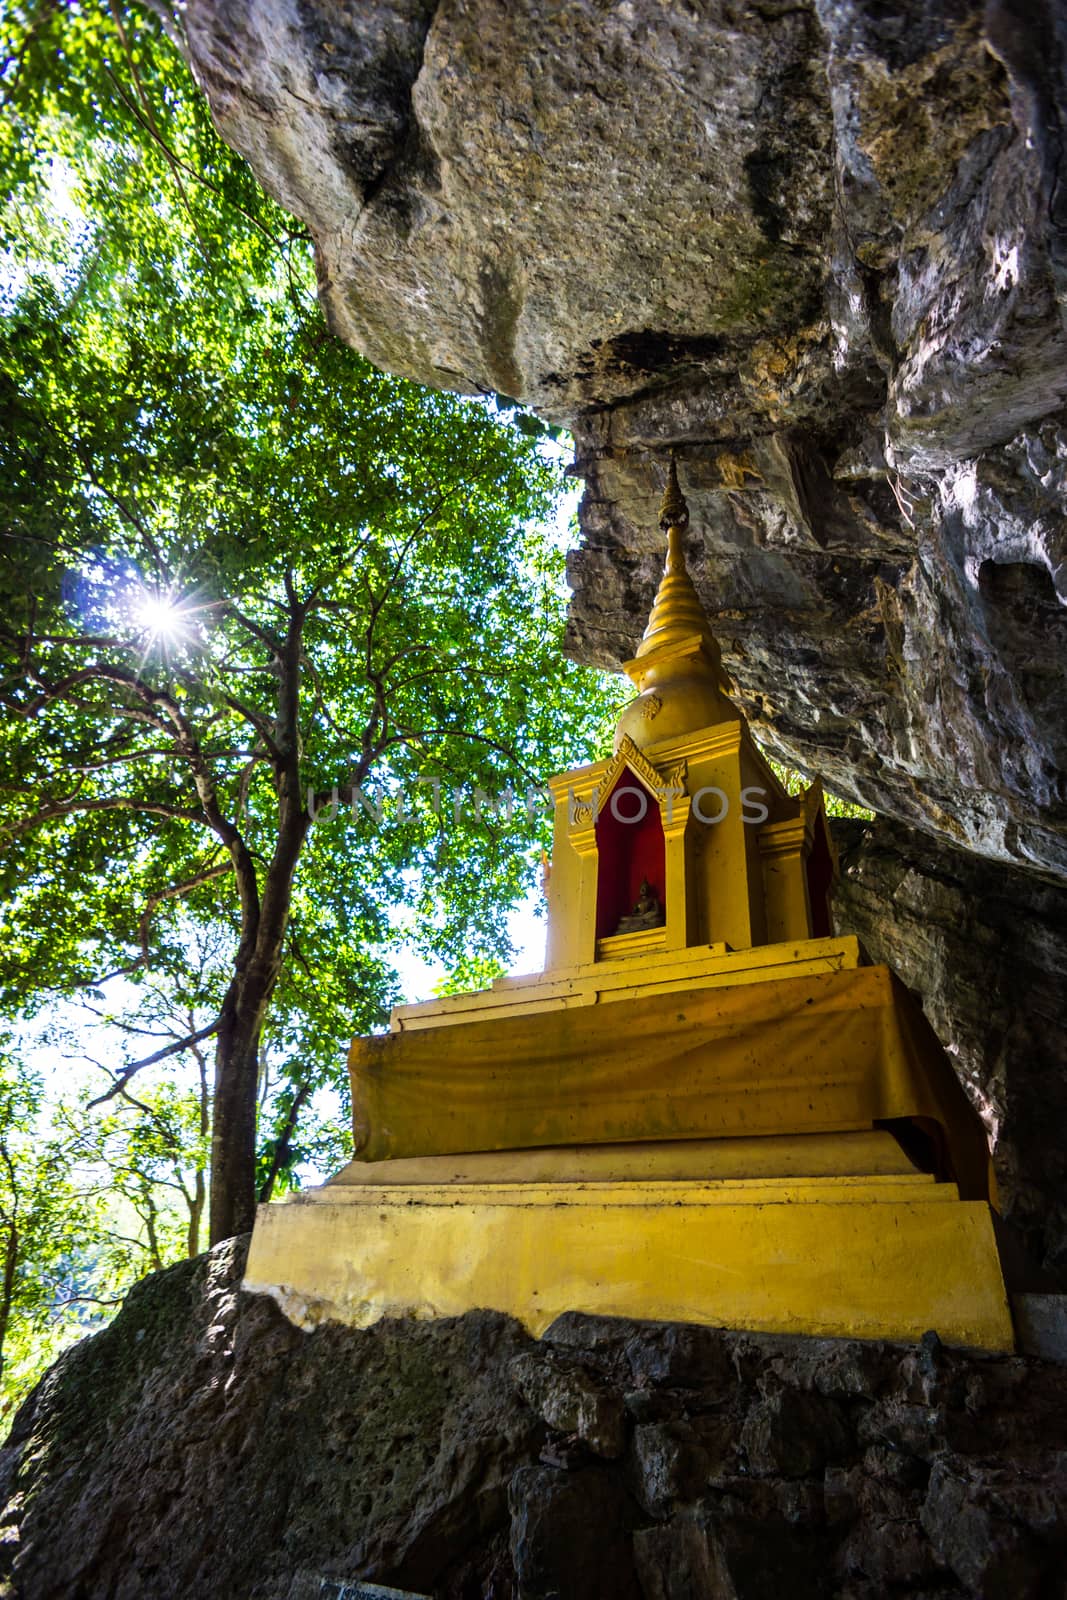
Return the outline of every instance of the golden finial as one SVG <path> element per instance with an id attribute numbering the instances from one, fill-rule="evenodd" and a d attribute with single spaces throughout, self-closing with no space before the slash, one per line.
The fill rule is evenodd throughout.
<path id="1" fill-rule="evenodd" d="M 668 478 L 660 508 L 659 525 L 664 532 L 673 527 L 687 529 L 689 522 L 689 508 L 680 488 L 677 473 L 676 458 L 673 452 L 670 461 Z"/>
<path id="2" fill-rule="evenodd" d="M 679 484 L 676 462 L 672 454 L 658 522 L 668 537 L 666 562 L 643 637 L 633 658 L 623 667 L 640 693 L 621 713 L 616 726 L 616 750 L 624 738 L 630 738 L 638 748 L 728 720 L 739 720 L 739 714 L 728 699 L 729 683 L 722 666 L 721 653 L 687 568 L 685 545 L 690 513 Z"/>
<path id="3" fill-rule="evenodd" d="M 717 656 L 718 647 L 714 644 L 705 614 L 689 575 L 685 557 L 684 536 L 689 524 L 689 509 L 679 485 L 675 458 L 672 454 L 667 482 L 660 511 L 659 526 L 668 533 L 668 547 L 665 568 L 643 638 L 637 652 L 639 659 L 668 644 L 697 635 L 704 637 Z"/>

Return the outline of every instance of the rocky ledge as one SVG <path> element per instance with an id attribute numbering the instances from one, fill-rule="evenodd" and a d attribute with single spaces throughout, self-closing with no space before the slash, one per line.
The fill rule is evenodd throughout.
<path id="1" fill-rule="evenodd" d="M 238 1239 L 138 1284 L 112 1326 L 62 1356 L 19 1412 L 0 1462 L 0 1595 L 20 1600 L 305 1600 L 364 1578 L 442 1600 L 643 1600 L 883 1599 L 895 1595 L 953 1600 L 1060 1596 L 1067 1563 L 1067 1391 L 1061 1366 L 945 1349 L 932 1331 L 917 1347 L 763 1337 L 695 1327 L 565 1315 L 537 1342 L 510 1319 L 486 1312 L 439 1322 L 384 1322 L 362 1333 L 331 1325 L 306 1334 L 288 1324 L 271 1301 L 239 1290 L 245 1244 Z"/>

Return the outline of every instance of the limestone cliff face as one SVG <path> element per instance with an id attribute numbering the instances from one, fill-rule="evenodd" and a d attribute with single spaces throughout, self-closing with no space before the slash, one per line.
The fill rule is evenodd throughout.
<path id="1" fill-rule="evenodd" d="M 224 136 L 247 156 L 266 186 L 309 224 L 317 241 L 323 302 L 334 329 L 382 366 L 433 385 L 513 394 L 574 429 L 586 487 L 570 641 L 578 657 L 617 666 L 640 634 L 660 556 L 654 514 L 668 447 L 677 447 L 694 511 L 694 565 L 747 711 L 770 746 L 878 810 L 984 854 L 1056 875 L 1067 873 L 1067 425 L 1067 145 L 1067 22 L 1056 0 L 788 0 L 625 0 L 369 0 L 350 8 L 309 0 L 189 0 L 189 52 Z"/>
<path id="2" fill-rule="evenodd" d="M 514 395 L 573 428 L 585 488 L 581 547 L 572 555 L 571 651 L 610 668 L 633 654 L 662 561 L 655 511 L 669 450 L 676 450 L 693 513 L 690 562 L 745 710 L 769 749 L 895 822 L 887 845 L 862 844 L 843 909 L 919 989 L 936 987 L 935 1020 L 998 1135 L 1008 1203 L 1046 1260 L 1067 1267 L 1062 1158 L 1067 1111 L 1046 1033 L 1062 1026 L 1067 910 L 1067 13 L 1057 0 L 619 0 L 366 0 L 347 8 L 310 0 L 188 0 L 188 51 L 224 137 L 247 156 L 266 187 L 309 224 L 317 243 L 323 307 L 337 332 L 387 369 L 436 385 Z M 988 994 L 1003 995 L 1011 1025 L 985 1027 Z M 941 959 L 933 960 L 925 919 L 946 925 Z"/>
<path id="3" fill-rule="evenodd" d="M 1067 992 L 1067 890 L 917 834 L 898 824 L 836 821 L 834 825 L 843 870 L 834 910 L 841 929 L 858 934 L 874 959 L 888 962 L 921 997 L 927 1014 L 992 1135 L 1001 1203 L 1034 1265 L 1041 1268 L 1049 1285 L 1067 1284 L 1067 1038 L 1063 1024 L 1064 997 Z"/>

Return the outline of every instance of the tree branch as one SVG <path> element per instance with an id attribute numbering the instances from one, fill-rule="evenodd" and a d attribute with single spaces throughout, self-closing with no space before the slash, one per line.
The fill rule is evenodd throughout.
<path id="1" fill-rule="evenodd" d="M 158 802 L 121 797 L 79 800 L 74 799 L 46 804 L 31 816 L 4 828 L 3 833 L 11 840 L 50 820 L 79 813 L 106 811 L 132 811 L 171 818 L 208 826 L 208 820 L 202 812 Z"/>
<path id="2" fill-rule="evenodd" d="M 111 1088 L 88 1103 L 87 1109 L 92 1109 L 112 1099 L 123 1092 L 134 1075 L 145 1068 L 190 1048 L 194 1044 L 217 1033 L 221 1019 L 221 1015 L 210 1024 L 136 1062 L 127 1065 L 115 1076 Z"/>
<path id="3" fill-rule="evenodd" d="M 139 922 L 139 935 L 144 967 L 149 965 L 148 935 L 152 916 L 159 905 L 168 899 L 179 897 L 208 882 L 235 870 L 232 859 L 207 868 L 185 881 L 150 896 Z"/>

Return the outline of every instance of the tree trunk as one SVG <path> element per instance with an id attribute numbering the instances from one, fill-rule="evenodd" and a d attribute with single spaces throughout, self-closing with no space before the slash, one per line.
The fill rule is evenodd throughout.
<path id="1" fill-rule="evenodd" d="M 267 960 L 259 955 L 233 980 L 225 1000 L 217 1036 L 212 1128 L 209 1245 L 251 1230 L 255 1216 L 256 1127 L 260 1037 L 280 968 L 284 933 L 284 922 Z"/>
<path id="2" fill-rule="evenodd" d="M 19 1237 L 16 1225 L 13 1221 L 9 1223 L 5 1252 L 2 1290 L 0 1290 L 0 1376 L 2 1376 L 4 1363 L 4 1349 L 14 1295 L 15 1276 L 18 1260 Z"/>
<path id="3" fill-rule="evenodd" d="M 295 1094 L 282 1131 L 277 1140 L 268 1172 L 259 1192 L 259 1203 L 266 1203 L 270 1201 L 279 1173 L 288 1162 L 292 1148 L 292 1142 L 300 1112 L 311 1091 L 311 1083 L 307 1082 L 301 1085 Z"/>
<path id="4" fill-rule="evenodd" d="M 200 1252 L 200 1230 L 206 1194 L 205 1176 L 202 1169 L 197 1169 L 195 1176 L 194 1198 L 188 1202 L 189 1218 L 187 1232 L 187 1255 L 189 1259 L 195 1258 Z"/>
<path id="5" fill-rule="evenodd" d="M 148 1242 L 148 1248 L 153 1272 L 162 1270 L 164 1264 L 160 1250 L 156 1222 L 157 1212 L 149 1191 L 146 1197 L 145 1223 Z"/>
<path id="6" fill-rule="evenodd" d="M 299 765 L 299 704 L 301 635 L 306 612 L 296 597 L 293 575 L 287 572 L 285 580 L 291 622 L 277 654 L 279 678 L 275 741 L 277 752 L 278 835 L 260 895 L 253 858 L 234 827 L 230 841 L 242 903 L 242 937 L 233 978 L 223 1005 L 216 1041 L 210 1193 L 210 1245 L 252 1229 L 255 1216 L 256 1129 L 260 1039 L 281 968 L 294 874 L 310 820 L 302 804 Z"/>
<path id="7" fill-rule="evenodd" d="M 187 1234 L 187 1255 L 191 1260 L 200 1253 L 200 1233 L 204 1214 L 207 1192 L 205 1168 L 198 1165 L 195 1172 L 193 1195 L 191 1199 L 186 1195 L 189 1214 Z M 211 1115 L 211 1098 L 208 1087 L 207 1063 L 203 1051 L 195 1045 L 193 1051 L 197 1064 L 199 1076 L 199 1129 L 201 1140 L 209 1133 Z"/>
<path id="8" fill-rule="evenodd" d="M 217 1039 L 213 1113 L 209 1223 L 209 1245 L 252 1229 L 256 1205 L 255 1182 L 256 1108 L 261 1020 L 252 1027 L 233 991 L 240 981 L 236 979 L 226 1003 Z"/>

